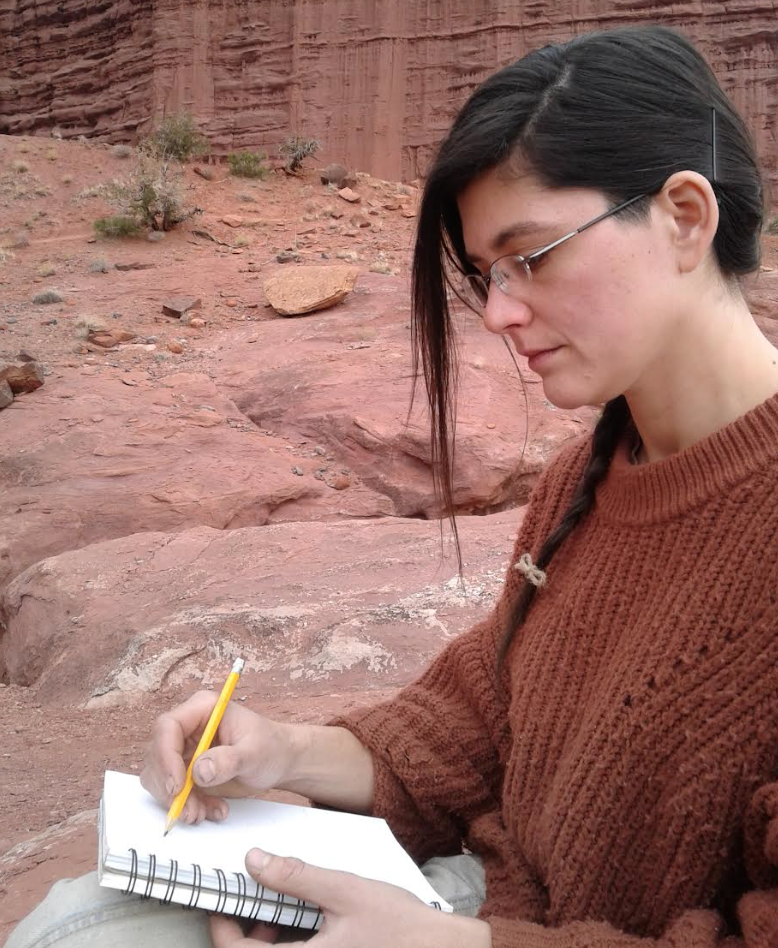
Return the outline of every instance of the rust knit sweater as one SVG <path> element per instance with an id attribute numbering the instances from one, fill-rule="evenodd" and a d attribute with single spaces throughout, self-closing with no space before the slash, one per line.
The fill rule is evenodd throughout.
<path id="1" fill-rule="evenodd" d="M 490 923 L 494 948 L 778 948 L 778 394 L 722 430 L 672 457 L 644 466 L 631 466 L 622 448 L 597 492 L 596 509 L 562 544 L 507 659 L 502 692 L 495 677 L 495 651 L 505 617 L 505 593 L 489 618 L 450 644 L 420 679 L 391 701 L 340 719 L 375 756 L 375 813 L 384 817 L 417 860 L 461 851 L 462 842 L 484 858 L 488 897 L 479 915 Z M 529 550 L 535 558 L 543 540 L 558 521 L 587 460 L 589 441 L 569 445 L 547 469 L 535 490 L 516 544 L 514 559 Z M 505 588 L 514 590 L 521 576 L 509 568 Z"/>

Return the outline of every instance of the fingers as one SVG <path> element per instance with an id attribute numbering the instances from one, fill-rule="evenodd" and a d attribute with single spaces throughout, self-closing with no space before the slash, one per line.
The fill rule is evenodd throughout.
<path id="1" fill-rule="evenodd" d="M 244 936 L 239 923 L 233 918 L 221 915 L 212 915 L 209 920 L 211 937 L 215 948 L 247 948 L 258 943 L 275 943 L 278 931 L 277 926 L 272 926 L 262 923 L 256 924 L 248 936 Z"/>
<path id="2" fill-rule="evenodd" d="M 202 787 L 219 786 L 224 784 L 241 774 L 245 768 L 245 756 L 240 745 L 225 745 L 212 747 L 201 755 L 194 764 L 192 776 L 195 784 Z"/>
<path id="3" fill-rule="evenodd" d="M 184 785 L 186 769 L 183 755 L 187 739 L 202 731 L 218 698 L 213 692 L 198 692 L 176 708 L 160 716 L 155 723 L 150 741 L 146 751 L 144 767 L 141 773 L 141 782 L 145 789 L 164 805 L 169 806 L 175 796 Z"/>
<path id="4" fill-rule="evenodd" d="M 245 862 L 246 867 L 254 880 L 274 891 L 317 904 L 324 910 L 338 914 L 344 913 L 359 902 L 363 880 L 351 874 L 312 866 L 296 858 L 271 855 L 257 848 L 248 851 Z"/>

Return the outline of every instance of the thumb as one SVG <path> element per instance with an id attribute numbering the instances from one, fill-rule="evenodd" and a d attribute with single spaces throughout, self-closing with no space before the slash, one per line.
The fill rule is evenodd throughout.
<path id="1" fill-rule="evenodd" d="M 358 890 L 363 880 L 349 873 L 325 869 L 310 865 L 297 858 L 272 855 L 254 847 L 248 853 L 245 860 L 246 868 L 254 880 L 274 891 L 318 905 L 322 910 L 343 914 L 349 905 L 358 900 Z"/>
<path id="2" fill-rule="evenodd" d="M 193 781 L 197 786 L 204 787 L 219 786 L 240 775 L 244 765 L 244 756 L 236 746 L 232 745 L 213 747 L 199 756 L 194 764 L 192 772 Z"/>

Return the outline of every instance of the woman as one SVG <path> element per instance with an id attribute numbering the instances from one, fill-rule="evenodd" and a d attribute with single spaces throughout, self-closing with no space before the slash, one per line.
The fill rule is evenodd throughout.
<path id="1" fill-rule="evenodd" d="M 775 948 L 778 935 L 778 353 L 758 331 L 740 291 L 739 277 L 758 269 L 763 192 L 749 135 L 704 61 L 683 38 L 664 28 L 642 27 L 587 35 L 532 53 L 488 79 L 467 102 L 442 146 L 425 188 L 414 260 L 415 339 L 433 415 L 436 463 L 443 497 L 450 500 L 454 349 L 449 290 L 480 314 L 487 330 L 503 335 L 542 378 L 547 398 L 557 406 L 605 405 L 593 435 L 564 449 L 543 474 L 525 516 L 501 598 L 489 618 L 450 644 L 423 676 L 393 700 L 322 727 L 280 725 L 233 705 L 221 725 L 221 744 L 199 759 L 185 819 L 223 818 L 227 807 L 218 790 L 229 780 L 241 790 L 287 787 L 323 804 L 383 816 L 460 914 L 437 914 L 396 889 L 251 851 L 246 864 L 258 882 L 323 904 L 326 922 L 311 945 L 428 948 Z M 186 751 L 210 714 L 215 696 L 202 693 L 158 720 L 141 780 L 165 806 L 183 783 Z M 276 937 L 265 928 L 245 938 L 235 921 L 217 916 L 209 924 L 214 948 L 236 948 Z M 211 944 L 205 924 L 178 912 L 176 944 Z"/>

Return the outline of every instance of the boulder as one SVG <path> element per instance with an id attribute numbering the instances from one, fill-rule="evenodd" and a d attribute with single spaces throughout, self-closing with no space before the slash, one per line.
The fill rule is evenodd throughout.
<path id="1" fill-rule="evenodd" d="M 182 296 L 169 299 L 162 304 L 162 312 L 166 315 L 179 318 L 191 309 L 200 309 L 202 304 L 202 300 L 196 297 Z"/>
<path id="2" fill-rule="evenodd" d="M 12 390 L 8 382 L 5 380 L 0 383 L 0 411 L 12 404 L 14 397 Z"/>
<path id="3" fill-rule="evenodd" d="M 350 203 L 357 203 L 361 202 L 361 196 L 355 192 L 349 187 L 344 187 L 337 192 L 342 199 Z"/>
<path id="4" fill-rule="evenodd" d="M 305 267 L 272 276 L 265 283 L 263 288 L 268 301 L 275 311 L 284 316 L 302 315 L 331 307 L 342 301 L 353 289 L 360 271 L 354 267 L 340 266 L 330 267 Z"/>
<path id="5" fill-rule="evenodd" d="M 14 395 L 33 392 L 44 384 L 44 376 L 42 367 L 36 362 L 31 361 L 18 364 L 0 362 L 0 383 L 6 382 Z"/>

